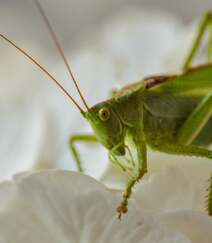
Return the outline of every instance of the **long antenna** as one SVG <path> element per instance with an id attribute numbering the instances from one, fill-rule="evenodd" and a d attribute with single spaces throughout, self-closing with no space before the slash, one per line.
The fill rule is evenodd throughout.
<path id="1" fill-rule="evenodd" d="M 73 98 L 59 82 L 48 72 L 46 68 L 45 68 L 37 61 L 25 51 L 10 40 L 5 36 L 2 34 L 0 34 L 1 39 L 2 38 L 14 47 L 26 57 L 29 59 L 38 67 L 49 77 L 53 80 L 60 89 L 66 94 L 77 107 L 83 114 L 84 112 L 83 110 Z"/>
<path id="2" fill-rule="evenodd" d="M 43 19 L 48 31 L 52 38 L 57 48 L 59 53 L 62 58 L 67 69 L 71 78 L 72 79 L 75 86 L 77 90 L 79 95 L 80 95 L 81 99 L 87 110 L 89 110 L 89 108 L 80 90 L 76 80 L 74 76 L 70 66 L 66 58 L 62 48 L 54 31 L 40 3 L 38 0 L 34 0 L 35 3 Z"/>

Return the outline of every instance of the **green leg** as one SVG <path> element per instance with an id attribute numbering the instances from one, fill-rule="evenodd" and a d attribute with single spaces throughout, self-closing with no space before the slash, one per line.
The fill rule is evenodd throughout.
<path id="1" fill-rule="evenodd" d="M 129 168 L 125 165 L 122 164 L 122 161 L 121 163 L 113 153 L 109 152 L 109 159 L 115 166 L 119 168 L 124 172 L 126 172 Z"/>
<path id="2" fill-rule="evenodd" d="M 211 27 L 212 19 L 212 12 L 207 12 L 203 17 L 201 22 L 200 23 L 198 31 L 195 39 L 193 43 L 192 47 L 187 56 L 182 67 L 184 71 L 185 70 L 188 69 L 195 55 L 196 54 L 199 47 L 203 38 L 204 34 L 209 26 L 210 27 Z M 209 37 L 208 52 L 209 54 L 209 51 L 212 47 L 211 48 L 212 44 L 210 39 Z M 210 58 L 210 55 L 209 56 Z"/>
<path id="3" fill-rule="evenodd" d="M 133 156 L 130 149 L 126 144 L 125 147 L 125 148 L 128 152 L 130 158 L 128 159 L 126 159 L 128 163 L 129 164 L 131 169 L 135 167 L 136 165 L 135 161 L 134 160 Z"/>
<path id="4" fill-rule="evenodd" d="M 183 125 L 179 131 L 177 135 L 177 137 L 178 143 L 187 145 L 191 144 L 205 125 L 212 115 L 212 92 L 208 92 L 210 93 L 206 96 L 192 113 Z M 207 208 L 209 215 L 212 215 L 212 177 L 211 175 L 210 182 L 210 186 L 208 190 L 208 195 Z M 211 158 L 212 160 L 212 151 L 206 151 L 206 157 Z M 198 149 L 197 147 L 196 150 Z M 208 152 L 208 157 L 207 155 Z"/>
<path id="5" fill-rule="evenodd" d="M 121 160 L 120 162 L 114 152 L 117 148 L 118 146 L 119 148 L 119 145 L 115 147 L 113 149 L 109 151 L 108 156 L 109 154 L 109 159 L 113 164 L 119 168 L 124 172 L 129 171 L 127 170 L 131 170 L 136 167 L 134 166 L 136 165 L 132 154 L 129 147 L 126 145 L 125 144 L 125 148 L 128 152 L 130 158 L 125 158 L 125 162 L 124 164 Z"/>
<path id="6" fill-rule="evenodd" d="M 122 213 L 126 213 L 128 210 L 128 201 L 132 193 L 132 189 L 137 182 L 143 177 L 146 172 L 147 174 L 147 153 L 146 144 L 144 140 L 136 138 L 136 135 L 134 139 L 134 140 L 137 150 L 138 159 L 139 163 L 139 166 L 137 174 L 128 182 L 125 192 L 123 196 L 123 200 L 119 206 L 118 205 L 117 211 L 119 214 L 119 218 L 121 218 Z"/>
<path id="7" fill-rule="evenodd" d="M 208 61 L 211 62 L 212 62 L 212 22 L 211 20 L 209 27 L 209 37 L 208 52 Z"/>
<path id="8" fill-rule="evenodd" d="M 212 173 L 209 181 L 210 184 L 208 190 L 207 207 L 207 210 L 210 216 L 212 216 Z"/>
<path id="9" fill-rule="evenodd" d="M 158 146 L 152 145 L 151 147 L 156 150 L 160 152 L 163 152 L 168 154 L 172 154 L 188 156 L 204 157 L 205 158 L 212 159 L 212 151 L 207 149 L 196 146 L 190 145 L 171 144 L 166 144 L 164 145 L 156 145 Z"/>
<path id="10" fill-rule="evenodd" d="M 75 143 L 78 142 L 95 143 L 97 143 L 97 140 L 95 136 L 93 135 L 85 134 L 82 134 L 78 135 L 74 135 L 70 137 L 69 142 L 69 146 L 72 154 L 76 162 L 77 167 L 79 172 L 83 172 L 82 164 L 80 158 L 79 154 L 75 146 Z"/>
<path id="11" fill-rule="evenodd" d="M 202 100 L 185 122 L 182 126 L 178 132 L 177 137 L 177 143 L 187 145 L 191 144 L 201 131 L 212 116 L 212 91 L 210 91 Z"/>
<path id="12" fill-rule="evenodd" d="M 212 159 L 212 151 L 202 148 L 196 146 L 188 145 L 160 145 L 162 146 L 152 147 L 154 148 L 158 151 L 172 154 L 192 156 L 203 157 L 210 159 Z M 212 215 L 212 176 L 210 179 L 210 184 L 208 193 L 207 208 L 209 215 Z"/>

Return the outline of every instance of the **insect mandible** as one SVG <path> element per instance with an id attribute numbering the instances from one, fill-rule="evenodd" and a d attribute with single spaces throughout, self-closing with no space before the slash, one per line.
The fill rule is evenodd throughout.
<path id="1" fill-rule="evenodd" d="M 110 160 L 124 171 L 131 170 L 136 167 L 131 151 L 125 140 L 130 139 L 136 149 L 138 162 L 136 174 L 129 181 L 124 192 L 122 201 L 117 208 L 119 217 L 128 210 L 128 201 L 131 195 L 134 185 L 146 174 L 148 169 L 147 162 L 147 147 L 160 152 L 188 156 L 197 156 L 212 159 L 212 151 L 208 147 L 212 142 L 212 62 L 212 20 L 212 12 L 207 12 L 203 17 L 199 26 L 196 37 L 183 65 L 181 70 L 178 74 L 153 76 L 127 86 L 118 91 L 115 91 L 112 97 L 91 107 L 88 106 L 78 86 L 67 60 L 55 34 L 38 0 L 34 0 L 51 36 L 65 64 L 86 109 L 85 111 L 54 77 L 39 63 L 31 56 L 4 35 L 0 34 L 1 37 L 27 57 L 55 82 L 60 89 L 70 98 L 74 105 L 78 108 L 82 115 L 90 124 L 95 135 L 87 134 L 71 135 L 69 143 L 70 149 L 75 159 L 79 171 L 83 171 L 79 154 L 75 147 L 75 143 L 81 141 L 94 143 L 99 141 L 108 151 Z M 207 46 L 208 52 L 208 64 L 191 67 L 192 62 L 206 32 L 210 33 L 209 34 Z M 208 193 L 207 208 L 209 215 L 212 215 L 212 175 L 211 175 Z M 124 163 L 119 157 L 124 157 L 127 151 L 131 158 L 127 160 L 128 164 Z"/>

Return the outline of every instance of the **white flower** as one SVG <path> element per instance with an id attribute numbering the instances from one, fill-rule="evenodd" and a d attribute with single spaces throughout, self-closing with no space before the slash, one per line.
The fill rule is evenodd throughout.
<path id="1" fill-rule="evenodd" d="M 150 150 L 148 153 L 148 172 L 134 188 L 135 193 L 133 195 L 145 211 L 157 213 L 164 210 L 189 209 L 206 212 L 206 203 L 207 189 L 209 185 L 209 180 L 212 170 L 212 165 L 211 160 L 203 158 L 188 157 L 188 156 L 169 155 L 164 153 L 154 152 Z M 130 178 L 129 175 L 125 174 L 117 168 L 110 164 L 105 171 L 101 178 L 101 181 L 110 188 L 115 188 L 120 190 L 124 190 L 126 183 Z"/>
<path id="2" fill-rule="evenodd" d="M 32 174 L 25 173 L 15 177 L 13 181 L 8 181 L 0 184 L 0 242 L 3 243 L 38 243 L 74 242 L 92 243 L 99 242 L 104 243 L 121 242 L 126 243 L 130 242 L 155 243 L 168 243 L 172 242 L 179 243 L 210 243 L 212 240 L 212 219 L 208 216 L 190 211 L 183 211 L 169 212 L 147 216 L 135 202 L 131 202 L 129 212 L 123 216 L 122 221 L 118 220 L 116 212 L 116 207 L 120 199 L 120 195 L 110 191 L 93 179 L 77 173 L 64 171 L 48 171 Z"/>
<path id="3" fill-rule="evenodd" d="M 28 170 L 33 168 L 35 160 L 37 157 L 42 145 L 42 139 L 43 133 L 45 129 L 44 126 L 45 122 L 42 116 L 42 111 L 37 107 L 26 105 L 18 106 L 17 104 L 16 109 L 11 110 L 0 107 L 0 112 L 1 116 L 0 121 L 0 134 L 1 132 L 0 141 L 0 181 L 6 178 L 10 178 L 12 174 L 16 173 L 23 170 Z"/>

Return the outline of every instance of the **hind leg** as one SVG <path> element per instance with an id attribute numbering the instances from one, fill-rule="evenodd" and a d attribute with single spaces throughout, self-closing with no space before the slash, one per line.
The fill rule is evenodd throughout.
<path id="1" fill-rule="evenodd" d="M 194 110 L 179 130 L 177 134 L 177 143 L 180 144 L 188 145 L 192 143 L 199 134 L 204 127 L 212 116 L 212 91 L 210 91 L 202 100 L 199 104 Z"/>
<path id="2" fill-rule="evenodd" d="M 207 30 L 209 30 L 208 49 L 208 57 L 209 61 L 212 61 L 212 12 L 210 11 L 203 16 L 201 23 L 200 21 L 200 23 L 199 28 L 197 32 L 197 34 L 195 38 L 191 49 L 186 57 L 182 67 L 184 71 L 185 70 L 188 69 L 193 59 L 199 48 L 204 35 Z"/>
<path id="3" fill-rule="evenodd" d="M 212 216 L 212 173 L 211 175 L 209 183 L 210 183 L 208 190 L 207 203 L 207 209 L 210 216 Z"/>
<path id="4" fill-rule="evenodd" d="M 212 92 L 210 92 L 202 101 L 192 113 L 184 124 L 179 131 L 177 136 L 178 140 L 179 143 L 188 144 L 192 143 L 199 133 L 204 126 L 211 117 L 212 115 Z M 211 174 L 210 181 L 210 185 L 208 189 L 207 206 L 208 213 L 212 216 L 212 176 Z"/>
<path id="5" fill-rule="evenodd" d="M 212 151 L 207 149 L 192 145 L 192 143 L 199 134 L 212 115 L 212 92 L 209 92 L 207 96 L 204 98 L 188 118 L 179 130 L 176 139 L 177 139 L 176 144 L 163 144 L 156 146 L 153 143 L 153 148 L 159 151 L 172 154 L 186 155 L 191 156 L 204 157 L 212 160 Z M 211 178 L 208 197 L 207 207 L 209 215 L 212 215 L 212 176 Z"/>

